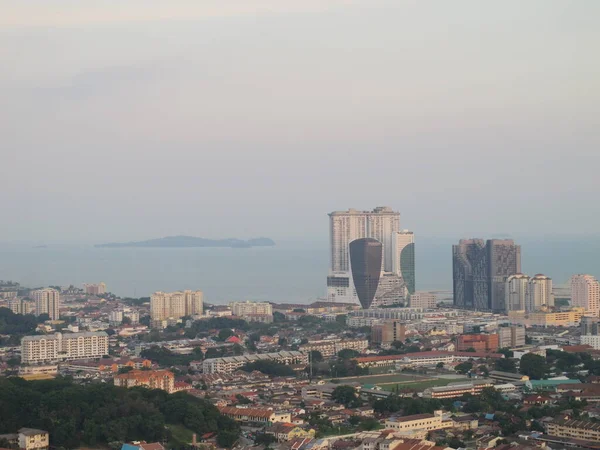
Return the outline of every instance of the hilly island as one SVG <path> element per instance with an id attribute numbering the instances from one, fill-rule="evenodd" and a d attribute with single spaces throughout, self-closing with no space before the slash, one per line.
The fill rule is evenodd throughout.
<path id="1" fill-rule="evenodd" d="M 204 247 L 219 247 L 240 248 L 263 247 L 276 245 L 272 239 L 263 237 L 246 240 L 242 240 L 234 238 L 222 239 L 209 239 L 190 236 L 169 236 L 161 238 L 141 241 L 136 241 L 120 243 L 108 243 L 95 245 L 95 247 L 104 248 L 129 248 L 133 247 L 142 248 L 181 248 Z"/>

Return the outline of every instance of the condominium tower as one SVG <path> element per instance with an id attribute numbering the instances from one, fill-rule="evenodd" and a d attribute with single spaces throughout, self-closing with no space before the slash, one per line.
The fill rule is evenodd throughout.
<path id="1" fill-rule="evenodd" d="M 376 297 L 380 302 L 385 303 L 389 301 L 404 300 L 408 294 L 415 292 L 415 265 L 414 234 L 408 230 L 400 231 L 400 214 L 387 207 L 378 207 L 370 211 L 360 211 L 352 209 L 330 213 L 330 269 L 327 281 L 327 297 L 329 301 L 346 302 L 356 302 L 357 298 L 356 285 L 352 277 L 352 270 L 350 256 L 350 244 L 356 240 L 368 238 L 380 242 L 382 251 L 380 272 L 386 276 L 382 278 L 390 283 L 379 284 L 381 288 Z"/>
<path id="2" fill-rule="evenodd" d="M 600 286 L 597 279 L 591 275 L 578 274 L 571 277 L 571 302 L 572 306 L 585 308 L 585 312 L 594 316 L 598 316 L 600 312 Z"/>
<path id="3" fill-rule="evenodd" d="M 365 238 L 374 238 L 381 242 L 383 247 L 383 271 L 391 272 L 393 263 L 393 235 L 400 231 L 400 212 L 394 212 L 390 207 L 378 207 L 370 211 L 360 211 L 353 209 L 346 211 L 338 211 L 330 213 L 331 268 L 332 272 L 350 272 L 349 244 L 356 239 Z"/>
<path id="4" fill-rule="evenodd" d="M 49 315 L 50 320 L 58 320 L 60 315 L 59 311 L 60 305 L 60 293 L 56 290 L 52 288 L 45 288 L 33 292 L 33 299 L 35 300 L 36 308 L 36 315 L 47 314 Z"/>
<path id="5" fill-rule="evenodd" d="M 202 291 L 195 291 L 188 290 L 170 293 L 160 292 L 155 292 L 151 297 L 151 317 L 153 321 L 169 319 L 178 319 L 185 316 L 200 315 L 203 313 L 203 295 Z"/>
<path id="6" fill-rule="evenodd" d="M 468 240 L 461 240 L 458 245 L 453 245 L 453 276 L 454 304 L 459 307 L 480 310 L 489 310 L 501 312 L 506 311 L 506 282 L 509 276 L 520 273 L 521 269 L 521 248 L 511 240 L 489 240 L 485 242 L 480 239 L 472 239 Z"/>
<path id="7" fill-rule="evenodd" d="M 553 283 L 551 278 L 541 274 L 537 274 L 529 280 L 528 287 L 526 309 L 528 312 L 541 310 L 544 307 L 554 307 Z"/>

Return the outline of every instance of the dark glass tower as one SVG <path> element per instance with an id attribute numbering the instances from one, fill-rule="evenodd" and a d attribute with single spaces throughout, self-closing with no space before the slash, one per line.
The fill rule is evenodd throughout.
<path id="1" fill-rule="evenodd" d="M 354 284 L 358 298 L 363 308 L 368 309 L 373 301 L 379 282 L 382 267 L 383 247 L 381 242 L 372 238 L 363 238 L 352 241 L 349 245 L 349 251 L 351 270 Z"/>
<path id="2" fill-rule="evenodd" d="M 505 284 L 508 277 L 521 272 L 521 248 L 511 240 L 489 240 L 485 242 L 479 238 L 469 240 L 461 240 L 459 244 L 453 246 L 453 272 L 454 304 L 458 307 L 479 310 L 505 311 Z"/>

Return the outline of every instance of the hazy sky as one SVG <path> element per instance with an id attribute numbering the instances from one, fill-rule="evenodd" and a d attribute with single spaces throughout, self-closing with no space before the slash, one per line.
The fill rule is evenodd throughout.
<path id="1" fill-rule="evenodd" d="M 402 225 L 424 235 L 458 235 L 504 233 L 587 233 L 600 231 L 600 2 L 596 0 L 505 0 L 501 1 L 417 0 L 0 0 L 0 240 L 93 241 L 137 239 L 182 234 L 210 237 L 253 236 L 326 238 L 328 211 L 389 205 L 402 212 Z"/>

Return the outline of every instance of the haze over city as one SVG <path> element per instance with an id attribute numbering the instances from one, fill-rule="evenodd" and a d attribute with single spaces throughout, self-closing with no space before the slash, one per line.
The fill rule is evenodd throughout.
<path id="1" fill-rule="evenodd" d="M 0 57 L 4 63 L 0 75 L 1 194 L 6 220 L 0 221 L 0 241 L 97 242 L 144 239 L 180 234 L 212 238 L 269 236 L 274 239 L 326 239 L 327 215 L 331 210 L 389 205 L 402 213 L 402 225 L 425 235 L 453 236 L 527 234 L 581 234 L 598 232 L 600 216 L 597 206 L 600 114 L 600 64 L 595 56 L 600 38 L 597 22 L 600 5 L 597 1 L 506 1 L 502 2 L 367 0 L 193 2 L 38 1 L 16 2 L 0 0 Z"/>

